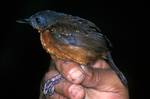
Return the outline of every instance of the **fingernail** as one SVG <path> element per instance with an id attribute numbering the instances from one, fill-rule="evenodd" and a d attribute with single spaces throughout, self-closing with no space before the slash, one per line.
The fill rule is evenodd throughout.
<path id="1" fill-rule="evenodd" d="M 72 95 L 70 96 L 74 98 L 74 99 L 79 98 L 82 99 L 80 98 L 84 96 L 84 91 L 82 87 L 80 86 L 75 85 L 71 85 L 69 88 L 69 93 Z"/>
<path id="2" fill-rule="evenodd" d="M 82 82 L 84 78 L 84 75 L 82 71 L 77 68 L 72 68 L 74 69 L 71 69 L 69 73 L 68 78 L 69 79 L 75 83 L 78 84 Z"/>

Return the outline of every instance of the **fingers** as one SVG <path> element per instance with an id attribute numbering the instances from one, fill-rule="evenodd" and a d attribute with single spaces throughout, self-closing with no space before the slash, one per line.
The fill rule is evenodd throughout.
<path id="1" fill-rule="evenodd" d="M 80 85 L 76 85 L 71 83 L 64 79 L 62 79 L 59 83 L 55 85 L 55 91 L 53 95 L 51 96 L 47 96 L 46 95 L 47 99 L 68 99 L 66 98 L 73 99 L 83 99 L 83 98 L 85 95 L 84 88 Z M 45 81 L 49 79 L 50 79 L 56 75 L 58 75 L 58 72 L 53 68 L 51 69 L 50 67 L 50 69 L 46 74 L 44 78 Z"/>
<path id="2" fill-rule="evenodd" d="M 107 63 L 103 60 L 99 60 L 94 64 L 90 67 L 84 66 L 80 66 L 79 64 L 72 62 L 68 62 L 60 60 L 56 60 L 58 61 L 54 61 L 56 62 L 56 66 L 58 70 L 66 79 L 72 83 L 77 84 L 81 84 L 86 87 L 90 87 L 95 88 L 99 85 L 103 86 L 107 84 L 107 85 L 111 85 L 113 86 L 114 84 L 118 84 L 119 87 L 121 83 L 120 80 L 114 71 L 112 71 L 112 70 Z"/>
<path id="3" fill-rule="evenodd" d="M 107 86 L 108 89 L 108 87 L 110 88 L 116 86 L 114 87 L 118 87 L 122 86 L 123 88 L 123 85 L 118 77 L 114 71 L 110 69 L 90 69 L 89 71 L 85 73 L 86 77 L 84 79 L 82 83 L 83 86 L 93 88 L 100 89 Z"/>
<path id="4" fill-rule="evenodd" d="M 86 66 L 80 65 L 74 62 L 61 60 L 55 60 L 56 66 L 59 72 L 69 81 L 75 84 L 79 84 L 84 81 L 85 78 L 86 78 L 90 79 L 88 78 L 91 77 L 90 75 L 93 75 L 92 71 L 90 69 L 94 68 L 96 69 L 100 68 L 104 69 L 108 69 L 110 68 L 108 64 L 103 60 L 99 60 L 94 64 L 91 66 L 93 68 L 87 68 Z M 86 77 L 88 74 L 89 76 L 89 77 Z"/>
<path id="5" fill-rule="evenodd" d="M 92 88 L 96 89 L 100 91 L 113 92 L 120 92 L 117 90 L 121 89 L 125 88 L 124 87 L 115 72 L 111 69 L 107 63 L 101 63 L 104 61 L 98 61 L 90 67 L 80 66 L 80 65 L 73 62 L 66 62 L 61 60 L 57 60 L 56 63 L 56 65 L 60 73 L 62 73 L 64 78 L 67 78 L 62 80 L 57 84 L 55 86 L 55 94 L 51 96 L 48 96 L 47 99 L 67 99 L 65 98 L 74 99 L 82 99 L 85 97 L 86 89 L 87 88 Z M 57 71 L 53 68 L 49 70 L 49 71 L 45 76 L 45 80 L 47 80 L 53 77 L 55 76 L 53 75 L 58 75 L 58 71 Z M 79 77 L 78 77 L 79 73 L 80 75 Z M 72 78 L 73 76 L 74 78 L 73 80 Z M 81 77 L 80 76 L 83 76 L 83 78 Z M 71 76 L 71 79 L 70 77 L 68 76 Z M 74 75 L 75 73 L 75 77 Z M 78 78 L 76 78 L 77 76 Z M 114 87 L 115 85 L 115 89 Z"/>
<path id="6" fill-rule="evenodd" d="M 83 87 L 81 85 L 77 85 L 73 84 L 70 83 L 65 80 L 56 85 L 55 90 L 55 91 L 61 95 L 62 95 L 71 99 L 83 99 L 84 95 L 85 97 L 85 92 Z"/>
<path id="7" fill-rule="evenodd" d="M 79 64 L 72 62 L 67 61 L 57 60 L 56 62 L 56 66 L 58 70 L 58 72 L 59 70 L 61 74 L 68 80 L 74 83 L 74 84 L 78 84 L 82 82 L 85 77 L 83 76 L 85 76 L 84 73 L 84 72 Z"/>

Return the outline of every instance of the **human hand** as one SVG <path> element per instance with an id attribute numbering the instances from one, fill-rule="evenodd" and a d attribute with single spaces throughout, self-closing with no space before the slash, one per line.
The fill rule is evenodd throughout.
<path id="1" fill-rule="evenodd" d="M 128 93 L 128 89 L 122 84 L 120 80 L 116 74 L 104 60 L 99 60 L 94 64 L 89 67 L 82 66 L 82 67 L 78 64 L 73 62 L 58 60 L 55 61 L 55 62 L 57 69 L 58 70 L 56 70 L 53 65 L 46 74 L 44 78 L 44 80 L 47 80 L 60 73 L 62 74 L 65 79 L 61 80 L 56 86 L 55 84 L 55 93 L 51 96 L 47 96 L 46 99 L 88 99 L 127 99 L 129 98 Z M 45 98 L 40 98 L 43 99 Z"/>

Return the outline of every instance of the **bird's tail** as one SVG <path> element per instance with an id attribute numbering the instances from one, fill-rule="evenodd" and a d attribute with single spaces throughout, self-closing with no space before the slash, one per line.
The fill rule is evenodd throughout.
<path id="1" fill-rule="evenodd" d="M 120 79 L 123 84 L 128 87 L 128 83 L 126 78 L 123 74 L 118 68 L 115 64 L 113 60 L 110 52 L 108 52 L 107 57 L 107 59 L 106 59 L 110 65 L 111 67 L 116 73 Z"/>

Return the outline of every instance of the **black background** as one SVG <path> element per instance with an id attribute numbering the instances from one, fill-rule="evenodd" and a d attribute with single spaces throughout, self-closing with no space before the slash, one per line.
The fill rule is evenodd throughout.
<path id="1" fill-rule="evenodd" d="M 141 91 L 138 91 L 139 89 L 142 90 L 142 86 L 140 84 L 137 74 L 138 67 L 137 64 L 137 35 L 138 27 L 137 29 L 138 21 L 139 9 L 137 9 L 138 5 L 134 1 L 133 3 L 129 2 L 101 2 L 94 0 L 89 1 L 69 0 L 68 1 L 62 0 L 20 0 L 16 1 L 4 1 L 1 5 L 1 19 L 0 42 L 1 45 L 0 50 L 0 72 L 1 76 L 0 85 L 0 91 L 1 89 L 0 95 L 2 95 L 1 99 L 13 98 L 16 99 L 38 99 L 39 91 L 40 81 L 42 77 L 48 68 L 50 58 L 48 54 L 44 51 L 42 47 L 39 39 L 39 35 L 36 30 L 32 29 L 30 26 L 16 23 L 15 20 L 19 19 L 26 18 L 38 11 L 48 9 L 66 13 L 82 17 L 86 19 L 90 20 L 95 23 L 99 27 L 100 27 L 102 31 L 106 33 L 108 37 L 111 41 L 114 47 L 112 53 L 113 51 L 113 56 L 116 63 L 122 72 L 123 71 L 129 82 L 129 90 L 131 99 L 137 99 L 142 95 Z"/>

